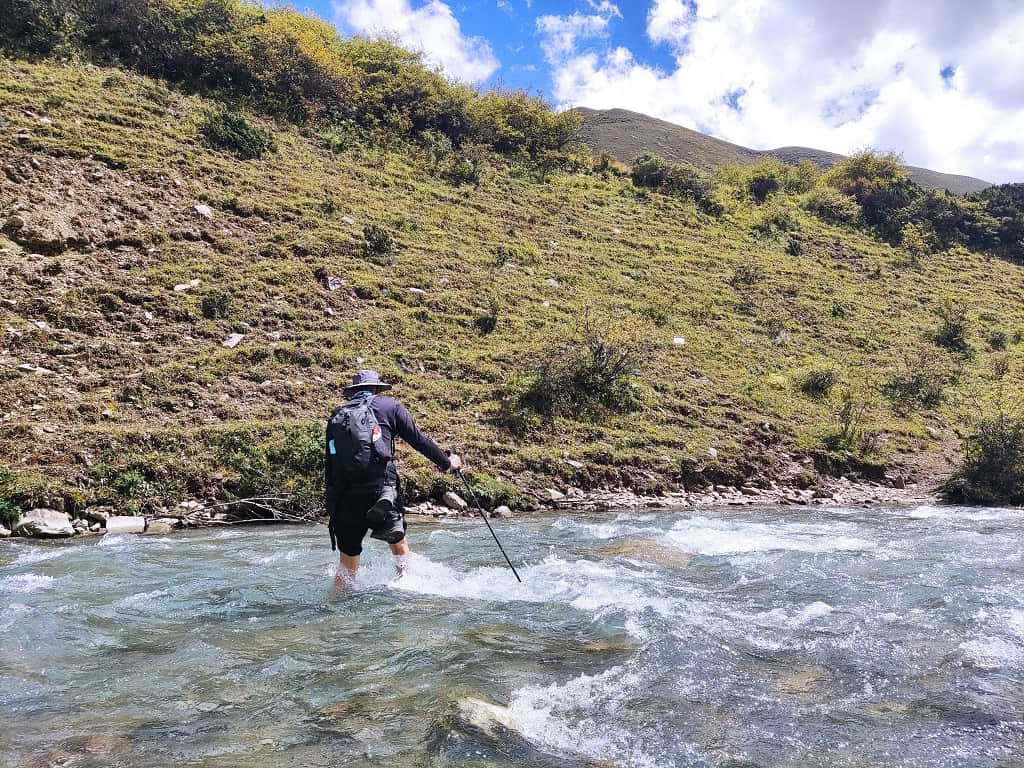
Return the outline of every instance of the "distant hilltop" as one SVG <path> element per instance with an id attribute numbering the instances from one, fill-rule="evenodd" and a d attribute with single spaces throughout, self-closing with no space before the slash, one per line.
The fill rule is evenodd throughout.
<path id="1" fill-rule="evenodd" d="M 623 109 L 596 110 L 587 108 L 576 108 L 582 119 L 582 138 L 595 152 L 606 153 L 616 159 L 628 163 L 644 152 L 655 153 L 675 162 L 687 162 L 703 170 L 712 170 L 723 165 L 753 163 L 768 157 L 774 157 L 792 165 L 806 159 L 825 169 L 844 159 L 844 155 L 811 148 L 791 146 L 768 150 L 755 150 L 725 141 L 657 118 Z M 976 192 L 991 186 L 990 182 L 967 176 L 943 173 L 924 168 L 908 166 L 913 180 L 925 188 L 947 189 L 958 194 Z"/>

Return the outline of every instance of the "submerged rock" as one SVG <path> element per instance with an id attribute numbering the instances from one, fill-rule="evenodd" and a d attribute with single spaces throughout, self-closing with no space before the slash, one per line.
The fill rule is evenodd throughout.
<path id="1" fill-rule="evenodd" d="M 668 567 L 679 568 L 687 567 L 693 555 L 669 546 L 663 545 L 649 539 L 634 538 L 620 541 L 597 549 L 594 553 L 607 557 L 624 557 L 654 563 Z"/>
<path id="2" fill-rule="evenodd" d="M 785 671 L 780 673 L 777 679 L 777 685 L 780 691 L 786 694 L 796 696 L 806 696 L 815 695 L 829 679 L 829 669 L 816 664 L 795 664 Z"/>
<path id="3" fill-rule="evenodd" d="M 511 711 L 507 708 L 475 698 L 467 697 L 457 703 L 453 718 L 456 724 L 466 730 L 473 731 L 490 739 L 506 739 L 511 735 L 522 738 L 519 732 L 522 726 L 517 722 Z"/>
<path id="4" fill-rule="evenodd" d="M 56 510 L 45 508 L 38 508 L 30 511 L 20 518 L 16 523 L 13 530 L 14 534 L 19 536 L 41 538 L 62 538 L 72 536 L 76 532 L 67 515 Z"/>

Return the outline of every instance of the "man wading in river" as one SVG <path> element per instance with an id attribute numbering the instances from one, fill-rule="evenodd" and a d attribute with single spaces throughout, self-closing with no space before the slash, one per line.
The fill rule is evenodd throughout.
<path id="1" fill-rule="evenodd" d="M 333 411 L 327 423 L 325 465 L 326 502 L 332 547 L 340 549 L 340 565 L 336 585 L 343 586 L 353 578 L 358 568 L 363 539 L 366 533 L 389 544 L 400 573 L 405 569 L 405 558 L 410 552 L 406 538 L 403 502 L 394 456 L 394 437 L 400 437 L 444 471 L 458 471 L 463 463 L 455 453 L 447 454 L 419 430 L 406 408 L 390 397 L 379 396 L 392 386 L 381 381 L 377 371 L 363 370 L 356 373 L 351 384 L 343 389 L 348 401 Z"/>

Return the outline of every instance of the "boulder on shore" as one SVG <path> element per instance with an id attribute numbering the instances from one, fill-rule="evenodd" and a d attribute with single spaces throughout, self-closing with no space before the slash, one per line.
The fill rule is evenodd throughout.
<path id="1" fill-rule="evenodd" d="M 4 526 L 0 526 L 0 539 L 7 538 L 11 536 L 11 531 Z"/>
<path id="2" fill-rule="evenodd" d="M 41 538 L 62 538 L 75 535 L 75 530 L 67 515 L 56 510 L 45 508 L 38 508 L 29 511 L 16 522 L 13 529 L 14 534 L 18 536 Z"/>
<path id="3" fill-rule="evenodd" d="M 453 491 L 449 491 L 444 494 L 443 499 L 446 506 L 455 511 L 464 511 L 468 509 L 468 503 Z"/>
<path id="4" fill-rule="evenodd" d="M 144 517 L 138 516 L 110 516 L 106 522 L 106 532 L 115 534 L 126 533 L 143 533 L 146 528 L 146 522 Z"/>
<path id="5" fill-rule="evenodd" d="M 81 515 L 85 518 L 94 522 L 103 523 L 110 517 L 110 512 L 109 508 L 99 507 L 89 507 L 82 511 Z"/>
<path id="6" fill-rule="evenodd" d="M 160 535 L 172 533 L 177 528 L 178 519 L 171 517 L 163 517 L 150 520 L 145 530 L 146 534 Z"/>

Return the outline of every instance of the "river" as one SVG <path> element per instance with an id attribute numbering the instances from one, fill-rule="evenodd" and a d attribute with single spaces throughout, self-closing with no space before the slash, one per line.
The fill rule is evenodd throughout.
<path id="1" fill-rule="evenodd" d="M 1024 766 L 1024 512 L 923 506 L 898 509 L 743 508 L 526 517 L 494 523 L 525 582 L 517 585 L 479 519 L 411 527 L 412 569 L 399 580 L 381 543 L 369 541 L 355 589 L 328 602 L 334 560 L 323 526 L 213 528 L 170 536 L 109 536 L 71 542 L 0 542 L 0 761 L 9 766 L 556 766 L 993 766 Z"/>

